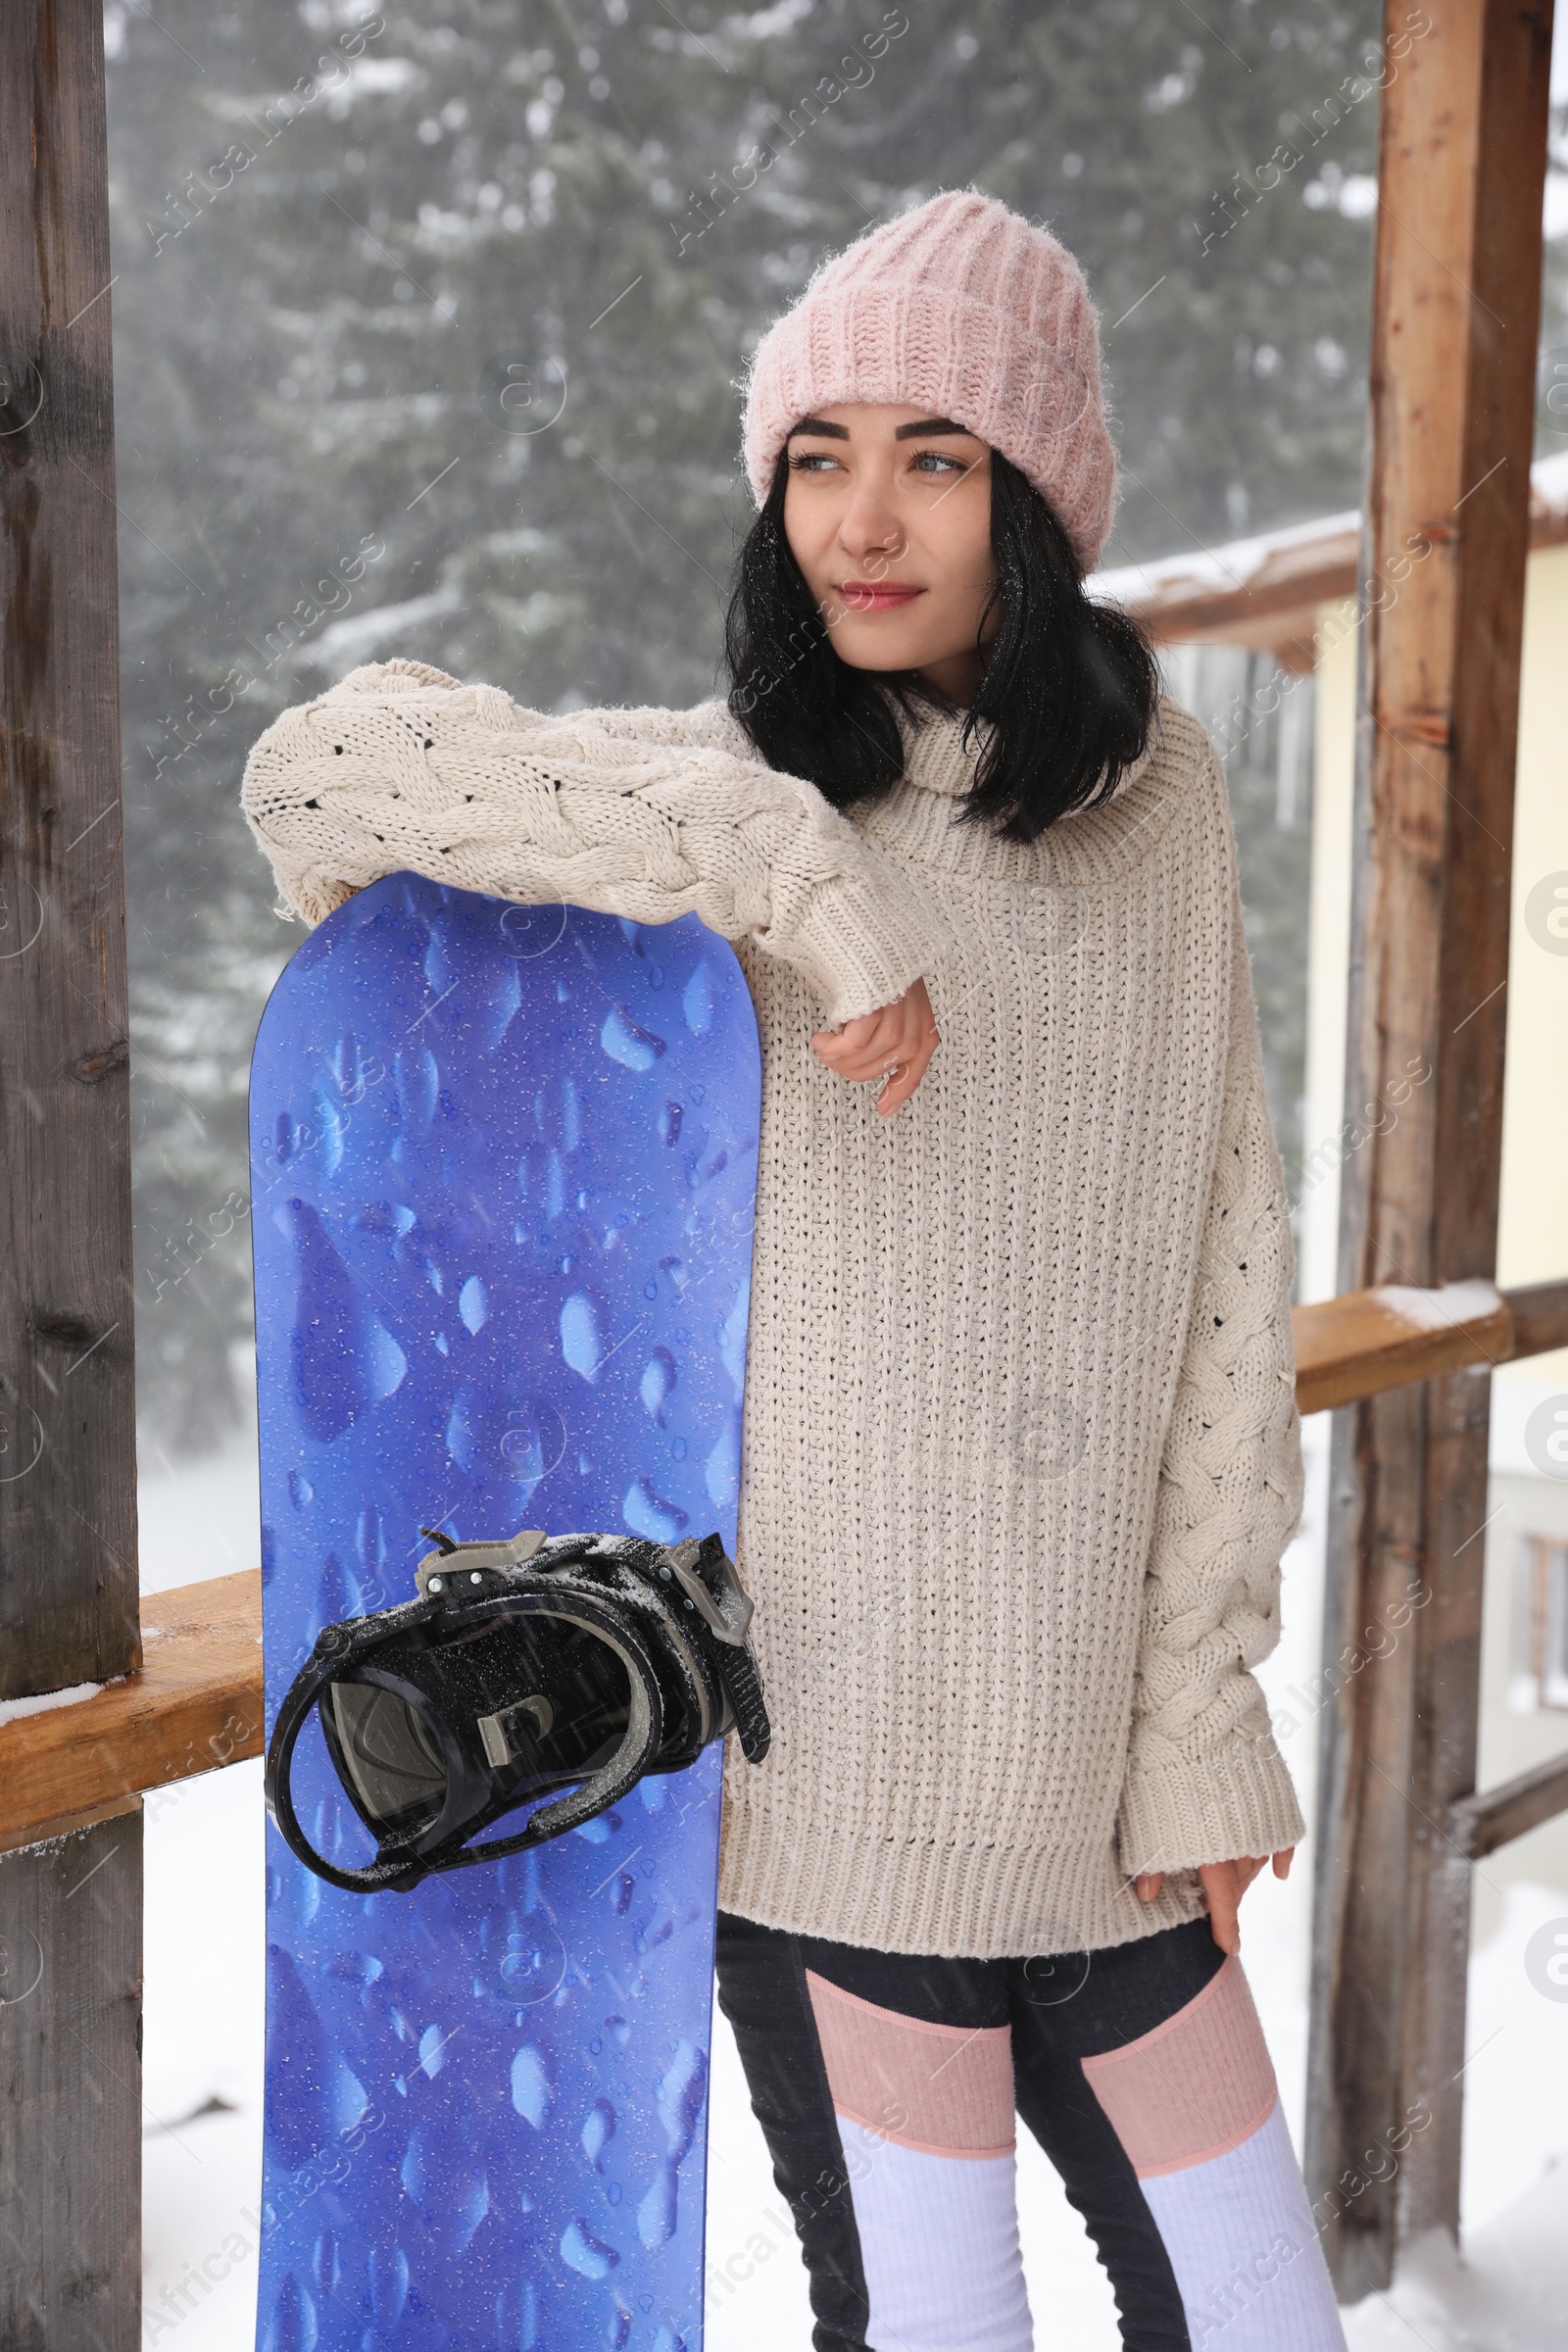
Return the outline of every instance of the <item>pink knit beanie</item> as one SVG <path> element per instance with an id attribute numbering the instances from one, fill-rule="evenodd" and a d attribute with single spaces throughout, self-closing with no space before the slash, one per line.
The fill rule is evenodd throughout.
<path id="1" fill-rule="evenodd" d="M 1004 455 L 1049 501 L 1087 572 L 1095 566 L 1108 531 L 1115 494 L 1115 460 L 1101 398 L 1098 322 L 1080 268 L 1057 240 L 995 200 L 972 190 L 947 192 L 867 234 L 820 267 L 797 304 L 769 329 L 757 350 L 747 387 L 744 443 L 748 474 L 759 507 L 765 501 L 789 431 L 802 417 L 838 403 L 905 403 L 959 423 Z"/>

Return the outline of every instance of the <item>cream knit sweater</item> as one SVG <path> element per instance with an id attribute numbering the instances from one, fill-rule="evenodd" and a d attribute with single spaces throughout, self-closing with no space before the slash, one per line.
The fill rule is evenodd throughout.
<path id="1" fill-rule="evenodd" d="M 1278 1640 L 1278 1563 L 1300 1507 L 1290 1331 L 1291 1248 L 1281 1169 L 1268 1119 L 1223 776 L 1197 721 L 1163 702 L 1153 748 L 1109 803 L 1022 847 L 953 820 L 973 771 L 956 719 L 933 714 L 908 729 L 906 780 L 850 823 L 808 786 L 767 768 L 721 706 L 542 716 L 412 662 L 373 666 L 275 722 L 251 755 L 243 805 L 291 908 L 317 922 L 353 889 L 398 867 L 521 901 L 555 897 L 653 923 L 692 910 L 735 943 L 757 1004 L 764 1081 L 739 1545 L 775 1735 L 766 1765 L 728 1773 L 720 1901 L 753 1920 L 886 1949 L 991 1957 L 1120 1943 L 1203 1907 L 1192 1866 L 1295 1842 L 1301 1818 L 1250 1669 Z M 944 1041 L 917 1094 L 893 1119 L 815 1060 L 811 1031 L 890 1001 L 924 972 Z M 1168 1871 L 1158 1901 L 1140 1903 L 1131 1876 Z"/>

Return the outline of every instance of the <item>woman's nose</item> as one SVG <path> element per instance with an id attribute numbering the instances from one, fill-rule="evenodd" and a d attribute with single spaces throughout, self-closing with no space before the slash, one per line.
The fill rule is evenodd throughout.
<path id="1" fill-rule="evenodd" d="M 857 487 L 841 518 L 838 536 L 846 553 L 859 563 L 879 556 L 888 562 L 897 562 L 907 549 L 899 519 L 891 502 L 881 485 L 866 483 Z"/>

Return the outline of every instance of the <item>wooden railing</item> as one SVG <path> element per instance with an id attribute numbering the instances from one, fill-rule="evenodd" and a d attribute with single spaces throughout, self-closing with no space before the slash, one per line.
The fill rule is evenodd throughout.
<path id="1" fill-rule="evenodd" d="M 1310 673 L 1318 659 L 1326 606 L 1354 597 L 1363 584 L 1359 514 L 1327 515 L 1318 523 L 1223 545 L 1195 556 L 1183 555 L 1098 575 L 1092 584 L 1096 592 L 1126 607 L 1157 645 L 1208 643 L 1268 649 L 1286 669 Z M 1568 502 L 1555 476 L 1542 472 L 1532 484 L 1528 534 L 1532 551 L 1568 543 Z"/>
<path id="2" fill-rule="evenodd" d="M 139 1794 L 263 1752 L 261 1573 L 252 1571 L 146 1595 L 142 1604 L 143 1669 L 107 1685 L 89 1698 L 33 1711 L 0 1725 L 0 1853 L 28 1845 L 127 1809 Z M 1298 1403 L 1307 1415 L 1468 1365 L 1494 1365 L 1568 1345 L 1568 1280 L 1503 1293 L 1478 1282 L 1423 1293 L 1391 1286 L 1294 1309 Z M 1476 1858 L 1568 1807 L 1568 1759 L 1466 1800 L 1454 1810 L 1453 1841 Z"/>
<path id="3" fill-rule="evenodd" d="M 1293 1309 L 1298 1407 L 1303 1415 L 1348 1403 L 1441 1373 L 1480 1364 L 1498 1365 L 1524 1353 L 1541 1352 L 1568 1342 L 1568 1282 L 1504 1295 L 1486 1282 L 1469 1282 L 1426 1292 L 1390 1285 Z M 1527 1347 L 1518 1345 L 1522 1330 L 1560 1332 Z"/>
<path id="4" fill-rule="evenodd" d="M 144 1792 L 263 1752 L 262 1598 L 259 1569 L 142 1596 L 142 1669 L 105 1685 L 90 1697 L 35 1710 L 0 1724 L 0 1852 L 38 1842 L 126 1810 Z"/>

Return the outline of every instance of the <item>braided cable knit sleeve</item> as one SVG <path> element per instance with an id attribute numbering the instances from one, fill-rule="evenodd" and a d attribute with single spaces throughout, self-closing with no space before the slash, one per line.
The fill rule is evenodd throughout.
<path id="1" fill-rule="evenodd" d="M 1272 1736 L 1263 1695 L 1250 1671 L 1279 1639 L 1280 1559 L 1299 1518 L 1302 1479 L 1290 1318 L 1294 1262 L 1283 1173 L 1268 1112 L 1248 956 L 1238 908 L 1233 956 L 1230 1050 L 1215 1163 L 1201 1235 L 1192 1318 L 1162 1464 L 1138 1653 L 1131 1746 L 1118 1822 L 1122 1867 L 1130 1875 L 1273 1852 L 1298 1841 L 1303 1826 L 1294 1787 Z"/>
<path id="2" fill-rule="evenodd" d="M 657 925 L 692 911 L 724 937 L 749 940 L 801 972 L 835 1022 L 860 1015 L 899 997 L 950 941 L 946 921 L 906 872 L 883 857 L 810 785 L 742 755 L 746 740 L 722 707 L 547 715 L 521 709 L 496 688 L 466 686 L 422 663 L 394 662 L 360 669 L 317 701 L 286 710 L 259 740 L 247 764 L 241 803 L 288 907 L 315 925 L 360 887 L 403 867 L 464 889 L 538 904 L 557 900 Z"/>

